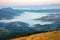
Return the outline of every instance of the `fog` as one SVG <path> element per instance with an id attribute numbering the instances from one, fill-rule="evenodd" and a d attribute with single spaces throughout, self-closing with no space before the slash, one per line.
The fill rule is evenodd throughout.
<path id="1" fill-rule="evenodd" d="M 40 20 L 41 21 L 36 20 L 36 21 L 33 19 L 44 17 L 42 16 L 46 16 L 51 13 L 41 13 L 29 12 L 25 12 L 22 14 L 18 14 L 21 16 L 16 16 L 12 19 L 8 20 L 0 20 L 0 22 L 5 22 L 6 23 L 18 21 L 28 23 L 29 25 L 38 24 L 44 25 L 45 24 L 51 24 L 53 22 L 43 22 Z"/>

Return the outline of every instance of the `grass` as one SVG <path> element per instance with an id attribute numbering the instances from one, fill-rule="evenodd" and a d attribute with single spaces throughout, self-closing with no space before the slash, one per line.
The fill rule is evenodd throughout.
<path id="1" fill-rule="evenodd" d="M 43 33 L 34 34 L 29 36 L 17 38 L 11 39 L 12 40 L 60 40 L 60 30 L 56 31 L 55 31 Z"/>

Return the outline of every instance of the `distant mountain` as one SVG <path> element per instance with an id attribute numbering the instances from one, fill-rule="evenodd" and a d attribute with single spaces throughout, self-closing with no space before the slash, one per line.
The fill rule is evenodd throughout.
<path id="1" fill-rule="evenodd" d="M 34 29 L 41 32 L 47 32 L 55 30 L 60 30 L 60 24 L 54 24 L 56 23 L 52 24 L 46 24 L 44 25 L 36 24 L 32 26 L 32 29 Z"/>
<path id="2" fill-rule="evenodd" d="M 28 5 L 24 6 L 26 5 L 22 6 L 15 6 L 15 8 L 19 8 L 23 9 L 21 8 L 26 9 L 60 9 L 60 4 L 45 4 L 43 5 Z"/>
<path id="3" fill-rule="evenodd" d="M 31 12 L 35 12 L 46 13 L 52 12 L 57 13 L 55 12 L 60 12 L 60 4 L 46 4 L 42 5 L 28 5 L 24 6 L 26 5 L 22 6 L 15 6 L 14 8 L 23 10 L 22 9 L 25 11 Z"/>
<path id="4" fill-rule="evenodd" d="M 23 10 L 29 12 L 33 12 L 44 13 L 55 13 L 60 12 L 60 9 L 38 9 L 36 10 L 33 9 L 29 10 Z"/>
<path id="5" fill-rule="evenodd" d="M 46 24 L 44 25 L 36 24 L 32 26 L 33 28 L 34 29 L 40 31 L 47 31 L 56 30 L 60 30 L 60 13 L 55 13 L 57 14 L 50 14 L 46 16 L 42 16 L 44 17 L 33 19 L 37 21 L 38 20 L 45 21 L 45 22 L 49 21 L 50 23 L 50 21 L 54 23 L 50 24 Z"/>
<path id="6" fill-rule="evenodd" d="M 60 30 L 60 24 L 47 24 L 45 25 L 35 24 L 30 27 L 29 28 L 29 24 L 23 22 L 15 21 L 17 22 L 4 23 L 0 22 L 0 39 L 1 39 L 5 38 L 3 39 L 9 38 L 13 38 L 25 36 L 37 33 L 49 32 L 50 31 L 56 30 Z"/>
<path id="7" fill-rule="evenodd" d="M 13 18 L 13 17 L 18 15 L 18 14 L 23 12 L 19 10 L 15 10 L 11 8 L 4 8 L 0 9 L 0 20 L 5 19 L 9 19 Z"/>
<path id="8" fill-rule="evenodd" d="M 24 12 L 32 12 L 45 13 L 55 13 L 60 12 L 60 9 L 41 9 L 35 10 L 31 9 L 33 10 L 29 10 L 25 9 L 27 10 L 21 9 L 23 10 L 17 10 L 10 8 L 4 8 L 0 9 L 0 20 L 5 19 L 11 19 L 18 15 L 23 13 Z"/>
<path id="9" fill-rule="evenodd" d="M 7 36 L 12 37 L 12 34 L 15 38 L 17 36 L 17 35 L 21 36 L 30 34 L 31 33 L 37 32 L 37 31 L 31 28 L 30 28 L 28 24 L 23 22 L 17 22 L 19 21 L 15 22 L 7 23 L 2 23 L 1 21 L 0 26 L 0 37 L 3 38 Z M 17 33 L 18 33 L 18 34 L 17 34 Z M 15 36 L 15 35 L 16 35 L 16 36 Z"/>
<path id="10" fill-rule="evenodd" d="M 13 22 L 5 24 L 7 25 L 5 26 L 12 31 L 16 32 L 24 32 L 29 31 L 33 31 L 33 30 L 29 28 L 29 24 L 22 22 L 16 21 L 18 22 Z M 10 27 L 11 28 L 9 28 L 9 27 Z M 21 30 L 22 30 L 23 31 L 21 31 Z"/>
<path id="11" fill-rule="evenodd" d="M 59 30 L 60 29 L 59 26 L 60 24 L 47 24 L 45 25 L 35 24 L 30 27 L 29 28 L 29 24 L 22 22 L 16 21 L 16 22 L 4 23 L 0 22 L 0 28 L 2 29 L 1 32 L 4 28 L 5 31 L 6 29 L 10 32 L 7 33 L 15 33 L 16 32 L 23 33 L 28 32 L 26 33 L 30 32 L 28 33 L 33 32 L 39 32 L 37 31 L 44 32 L 53 30 L 57 30 L 58 29 Z"/>
<path id="12" fill-rule="evenodd" d="M 48 21 L 60 21 L 60 13 L 55 13 L 57 14 L 49 14 L 48 16 L 44 16 L 40 18 L 35 19 L 33 20 L 37 20 Z"/>

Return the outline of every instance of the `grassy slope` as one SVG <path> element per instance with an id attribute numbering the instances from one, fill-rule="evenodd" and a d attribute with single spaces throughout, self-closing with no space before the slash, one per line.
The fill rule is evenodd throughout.
<path id="1" fill-rule="evenodd" d="M 30 36 L 18 38 L 12 39 L 10 40 L 60 40 L 60 30 L 57 31 L 49 32 L 36 34 Z"/>

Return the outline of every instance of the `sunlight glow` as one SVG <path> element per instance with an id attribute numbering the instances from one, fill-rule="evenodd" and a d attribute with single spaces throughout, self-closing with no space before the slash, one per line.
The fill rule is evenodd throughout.
<path id="1" fill-rule="evenodd" d="M 60 0 L 0 0 L 0 5 L 10 5 L 14 6 L 19 5 L 34 5 L 47 4 L 60 4 Z"/>

